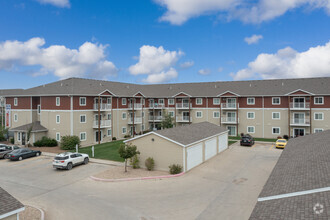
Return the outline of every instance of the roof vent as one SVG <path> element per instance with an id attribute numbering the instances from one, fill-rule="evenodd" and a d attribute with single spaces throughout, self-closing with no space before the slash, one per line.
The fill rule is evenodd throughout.
<path id="1" fill-rule="evenodd" d="M 250 87 L 252 87 L 252 84 L 250 84 Z"/>
<path id="2" fill-rule="evenodd" d="M 127 85 L 126 88 L 129 89 L 129 85 Z"/>
<path id="3" fill-rule="evenodd" d="M 170 86 L 169 89 L 172 90 L 172 86 Z"/>
<path id="4" fill-rule="evenodd" d="M 61 83 L 61 88 L 63 85 L 63 83 Z"/>
<path id="5" fill-rule="evenodd" d="M 102 83 L 100 83 L 100 86 L 102 86 Z"/>
<path id="6" fill-rule="evenodd" d="M 214 87 L 217 88 L 217 87 L 216 83 Z"/>
<path id="7" fill-rule="evenodd" d="M 284 86 L 284 82 L 282 82 L 282 86 Z"/>

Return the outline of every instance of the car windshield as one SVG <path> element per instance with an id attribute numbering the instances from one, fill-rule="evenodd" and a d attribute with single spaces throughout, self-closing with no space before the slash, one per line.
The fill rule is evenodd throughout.
<path id="1" fill-rule="evenodd" d="M 61 156 L 57 156 L 53 159 L 58 160 L 64 160 L 68 159 L 68 156 L 63 157 Z"/>
<path id="2" fill-rule="evenodd" d="M 19 153 L 22 151 L 19 149 L 17 150 L 15 150 L 10 153 L 14 154 Z"/>
<path id="3" fill-rule="evenodd" d="M 285 143 L 287 142 L 284 140 L 279 140 L 276 142 Z"/>

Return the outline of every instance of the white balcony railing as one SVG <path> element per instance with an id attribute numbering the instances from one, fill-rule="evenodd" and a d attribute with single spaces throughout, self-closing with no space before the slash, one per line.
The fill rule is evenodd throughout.
<path id="1" fill-rule="evenodd" d="M 310 108 L 310 103 L 308 102 L 291 102 L 290 105 L 290 109 L 299 110 L 305 110 Z"/>
<path id="2" fill-rule="evenodd" d="M 296 118 L 292 118 L 290 122 L 290 125 L 293 126 L 310 126 L 310 119 L 308 118 L 298 118 L 300 119 Z"/>
<path id="3" fill-rule="evenodd" d="M 100 123 L 100 128 L 106 128 L 111 127 L 111 120 L 101 120 Z M 94 120 L 93 123 L 93 128 L 98 128 L 99 126 L 99 122 L 98 120 Z"/>
<path id="4" fill-rule="evenodd" d="M 111 104 L 101 103 L 100 107 L 100 111 L 112 110 L 111 109 Z M 92 106 L 94 106 L 94 111 L 98 111 L 99 107 L 99 104 L 96 103 Z"/>
<path id="5" fill-rule="evenodd" d="M 239 105 L 235 103 L 222 103 L 221 106 L 222 109 L 234 109 L 238 108 Z"/>
<path id="6" fill-rule="evenodd" d="M 135 117 L 134 120 L 134 124 L 141 124 L 142 122 L 142 117 Z M 128 124 L 133 124 L 133 118 L 128 118 Z"/>
<path id="7" fill-rule="evenodd" d="M 176 106 L 177 109 L 189 109 L 189 106 L 191 109 L 192 106 L 190 102 L 190 106 L 189 103 L 177 103 Z"/>
<path id="8" fill-rule="evenodd" d="M 149 121 L 162 121 L 163 120 L 163 116 L 149 116 Z"/>
<path id="9" fill-rule="evenodd" d="M 176 122 L 192 122 L 192 117 L 186 116 L 177 116 L 176 118 Z"/>
<path id="10" fill-rule="evenodd" d="M 221 123 L 230 124 L 237 124 L 239 122 L 239 118 L 233 117 L 221 117 Z"/>
<path id="11" fill-rule="evenodd" d="M 128 106 L 129 109 L 133 109 L 134 106 L 134 110 L 137 110 L 142 109 L 142 104 L 140 103 L 134 103 L 134 105 L 131 103 L 129 103 Z"/>
<path id="12" fill-rule="evenodd" d="M 165 107 L 165 104 L 154 103 L 150 103 L 150 107 L 149 105 L 150 108 L 161 109 Z"/>

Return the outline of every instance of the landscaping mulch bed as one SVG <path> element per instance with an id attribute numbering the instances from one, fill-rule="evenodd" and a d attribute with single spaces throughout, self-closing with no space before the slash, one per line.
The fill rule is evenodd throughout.
<path id="1" fill-rule="evenodd" d="M 56 154 L 64 152 L 66 152 L 66 150 L 62 150 L 59 146 L 55 147 L 31 147 L 28 149 L 37 150 L 38 150 L 42 152 L 56 153 Z"/>

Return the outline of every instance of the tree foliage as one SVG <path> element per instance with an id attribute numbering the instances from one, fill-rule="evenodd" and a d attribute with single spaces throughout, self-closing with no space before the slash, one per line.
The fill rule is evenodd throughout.
<path id="1" fill-rule="evenodd" d="M 171 115 L 167 113 L 164 115 L 164 118 L 161 123 L 162 130 L 163 129 L 172 128 L 174 126 L 173 123 L 173 119 Z"/>
<path id="2" fill-rule="evenodd" d="M 135 145 L 129 144 L 122 144 L 118 150 L 119 155 L 124 159 L 125 159 L 125 172 L 127 172 L 127 161 L 128 159 L 133 157 L 138 154 L 141 154 L 139 153 L 141 152 L 137 151 L 137 147 Z"/>

